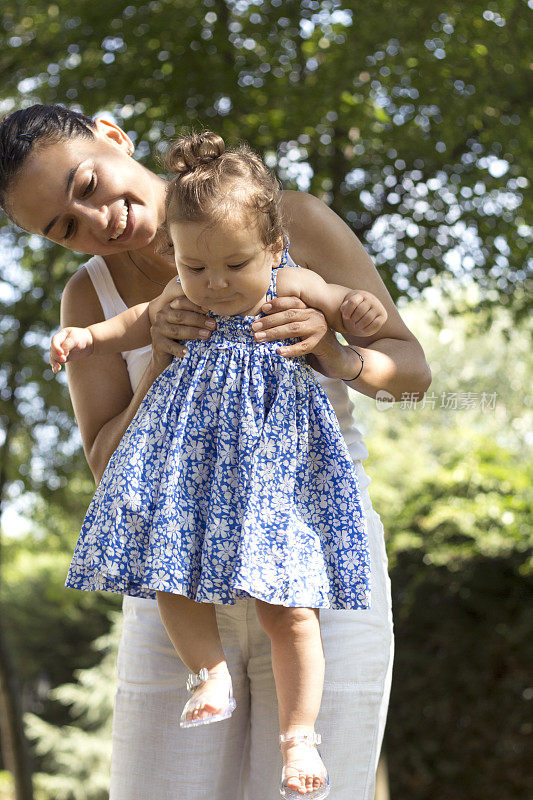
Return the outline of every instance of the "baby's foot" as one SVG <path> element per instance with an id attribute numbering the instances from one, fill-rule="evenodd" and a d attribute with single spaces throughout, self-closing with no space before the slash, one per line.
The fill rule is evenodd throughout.
<path id="1" fill-rule="evenodd" d="M 328 781 L 327 771 L 315 746 L 312 742 L 313 732 L 308 732 L 309 741 L 303 740 L 301 728 L 298 732 L 291 733 L 287 732 L 284 736 L 290 741 L 282 741 L 281 746 L 284 765 L 282 776 L 282 784 L 292 790 L 304 795 L 314 792 L 318 789 L 324 788 Z"/>
<path id="2" fill-rule="evenodd" d="M 228 718 L 235 708 L 235 700 L 233 699 L 231 678 L 227 669 L 202 670 L 199 674 L 200 681 L 194 690 L 192 696 L 184 707 L 181 718 L 181 726 L 206 724 Z"/>
<path id="3" fill-rule="evenodd" d="M 196 719 L 202 719 L 208 716 L 218 715 L 227 707 L 228 699 L 229 682 L 228 681 L 229 675 L 211 676 L 199 686 L 195 690 L 187 705 L 186 718 L 189 721 Z"/>

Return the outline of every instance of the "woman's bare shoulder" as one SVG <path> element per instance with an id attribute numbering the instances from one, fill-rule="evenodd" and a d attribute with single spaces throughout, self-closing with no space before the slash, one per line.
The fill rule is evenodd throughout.
<path id="1" fill-rule="evenodd" d="M 63 327 L 70 326 L 83 327 L 105 320 L 102 307 L 87 268 L 83 265 L 69 279 L 62 294 L 61 303 L 61 323 Z"/>
<path id="2" fill-rule="evenodd" d="M 324 203 L 309 193 L 291 190 L 283 190 L 282 194 L 281 207 L 282 205 L 283 224 L 290 241 L 290 251 L 293 258 L 300 266 L 308 266 L 305 260 L 305 244 L 309 237 L 313 221 L 319 221 L 324 212 L 323 209 L 327 208 Z"/>
<path id="3" fill-rule="evenodd" d="M 282 193 L 282 208 L 284 225 L 290 240 L 290 250 L 292 256 L 298 264 L 318 272 L 329 282 L 344 284 L 337 270 L 326 265 L 335 257 L 345 260 L 348 253 L 355 259 L 357 271 L 364 273 L 375 272 L 375 267 L 353 230 L 324 202 L 315 196 L 305 192 L 287 190 Z"/>
<path id="4" fill-rule="evenodd" d="M 296 262 L 316 272 L 328 283 L 340 285 L 352 289 L 361 289 L 374 293 L 384 305 L 388 315 L 387 321 L 379 334 L 371 339 L 390 338 L 408 340 L 416 339 L 401 318 L 393 300 L 371 258 L 351 228 L 330 208 L 318 198 L 303 192 L 283 192 L 282 205 L 286 229 L 290 239 L 290 252 Z M 365 343 L 353 337 L 349 340 L 361 345 Z"/>

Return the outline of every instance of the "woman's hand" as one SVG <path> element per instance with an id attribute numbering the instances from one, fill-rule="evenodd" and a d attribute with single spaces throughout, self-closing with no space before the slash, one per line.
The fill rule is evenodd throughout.
<path id="1" fill-rule="evenodd" d="M 267 316 L 251 324 L 254 332 L 264 333 L 264 337 L 260 339 L 255 335 L 256 341 L 273 341 L 286 338 L 301 337 L 301 342 L 279 348 L 277 352 L 286 357 L 305 355 L 310 366 L 328 377 L 349 380 L 356 374 L 359 361 L 351 348 L 340 343 L 332 329 L 328 327 L 327 322 L 321 311 L 308 307 L 297 297 L 285 296 L 274 298 L 261 309 Z"/>
<path id="2" fill-rule="evenodd" d="M 216 322 L 212 319 L 207 317 L 200 307 L 196 305 L 186 298 L 178 282 L 174 279 L 165 289 L 161 296 L 150 304 L 151 333 L 153 350 L 152 360 L 157 370 L 162 371 L 172 360 L 174 356 L 181 358 L 186 354 L 186 348 L 179 340 L 207 339 L 216 327 Z"/>
<path id="3" fill-rule="evenodd" d="M 308 307 L 297 297 L 284 296 L 274 298 L 262 306 L 261 310 L 266 316 L 252 324 L 256 342 L 272 341 L 298 337 L 302 341 L 278 348 L 277 353 L 286 357 L 301 356 L 320 351 L 322 341 L 328 331 L 328 325 L 322 312 Z"/>

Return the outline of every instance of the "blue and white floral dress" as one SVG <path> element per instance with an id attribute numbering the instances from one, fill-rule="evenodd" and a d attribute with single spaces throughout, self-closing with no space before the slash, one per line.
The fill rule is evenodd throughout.
<path id="1" fill-rule="evenodd" d="M 362 609 L 370 607 L 370 558 L 357 476 L 331 404 L 303 357 L 287 359 L 275 353 L 281 342 L 257 343 L 250 326 L 257 316 L 214 316 L 218 326 L 209 339 L 188 341 L 186 357 L 174 360 L 153 383 L 107 466 L 84 521 L 65 585 L 82 590 L 104 590 L 153 599 L 156 590 L 180 594 L 200 602 L 232 605 L 238 596 L 250 596 L 282 606 L 345 609 Z M 273 271 L 267 299 L 276 297 L 276 276 L 283 263 Z"/>

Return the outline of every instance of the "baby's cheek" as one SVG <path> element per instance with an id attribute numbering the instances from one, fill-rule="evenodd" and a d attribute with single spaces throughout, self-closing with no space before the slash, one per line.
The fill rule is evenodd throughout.
<path id="1" fill-rule="evenodd" d="M 187 298 L 196 304 L 201 306 L 203 299 L 204 301 L 204 296 L 199 287 L 189 280 L 186 279 L 181 281 L 181 287 Z"/>

